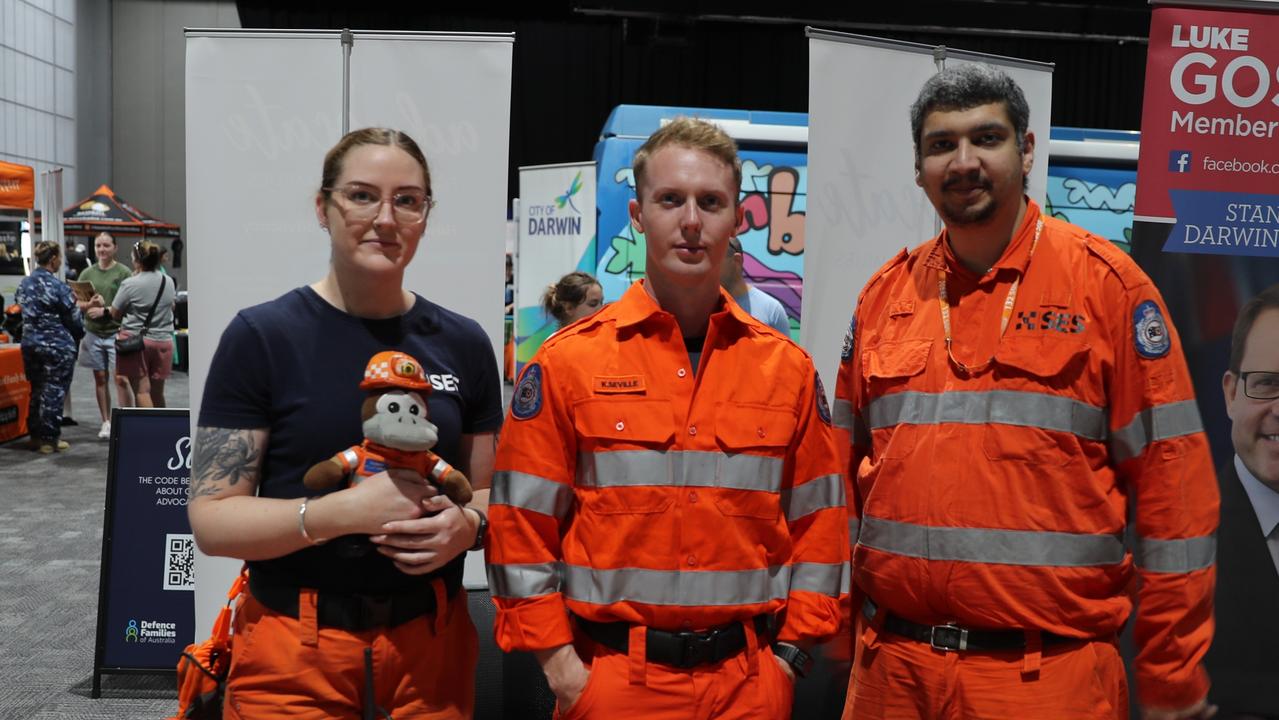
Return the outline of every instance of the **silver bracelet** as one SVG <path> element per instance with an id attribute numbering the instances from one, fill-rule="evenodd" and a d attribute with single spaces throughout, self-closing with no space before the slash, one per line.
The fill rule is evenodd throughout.
<path id="1" fill-rule="evenodd" d="M 314 539 L 308 532 L 305 526 L 305 517 L 308 503 L 311 498 L 304 498 L 298 510 L 298 528 L 301 536 L 307 543 L 313 546 L 324 544 L 328 540 L 324 539 Z"/>

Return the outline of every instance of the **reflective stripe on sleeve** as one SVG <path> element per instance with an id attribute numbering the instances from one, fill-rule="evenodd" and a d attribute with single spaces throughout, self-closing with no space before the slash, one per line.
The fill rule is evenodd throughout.
<path id="1" fill-rule="evenodd" d="M 853 424 L 853 415 L 851 401 L 836 398 L 831 407 L 832 413 L 832 424 L 836 427 L 851 431 Z"/>
<path id="2" fill-rule="evenodd" d="M 1023 531 L 995 529 L 937 527 L 891 521 L 864 515 L 858 542 L 862 546 L 901 555 L 926 559 L 1029 566 L 1080 567 L 1111 565 L 1121 563 L 1126 555 L 1121 536 L 1042 531 Z"/>
<path id="3" fill-rule="evenodd" d="M 901 424 L 1000 424 L 1030 427 L 1071 433 L 1086 439 L 1102 441 L 1107 437 L 1107 421 L 1104 409 L 1062 396 L 1017 391 L 995 390 L 996 391 L 929 393 L 911 391 L 888 394 L 875 399 L 866 408 L 867 423 L 871 429 L 886 428 Z"/>
<path id="4" fill-rule="evenodd" d="M 497 597 L 524 599 L 551 594 L 560 590 L 560 562 L 532 564 L 488 564 L 488 577 L 492 596 Z"/>
<path id="5" fill-rule="evenodd" d="M 1184 539 L 1166 540 L 1137 537 L 1136 562 L 1139 568 L 1146 571 L 1164 573 L 1187 573 L 1210 567 L 1215 561 L 1215 557 L 1217 541 L 1215 535 L 1210 535 Z"/>
<path id="6" fill-rule="evenodd" d="M 1162 440 L 1202 432 L 1203 426 L 1195 400 L 1184 400 L 1155 406 L 1137 413 L 1129 424 L 1114 432 L 1110 442 L 1112 459 L 1117 463 L 1140 456 L 1149 444 Z"/>
<path id="7" fill-rule="evenodd" d="M 843 481 L 841 475 L 833 474 L 813 479 L 781 493 L 781 501 L 788 521 L 792 523 L 808 515 L 823 509 L 835 507 L 844 507 L 846 503 Z"/>
<path id="8" fill-rule="evenodd" d="M 716 452 L 629 450 L 578 454 L 578 485 L 599 488 L 641 486 L 696 487 L 717 487 L 778 493 L 780 491 L 783 459 L 742 453 L 730 455 Z"/>
<path id="9" fill-rule="evenodd" d="M 856 544 L 859 538 L 860 522 L 859 518 L 850 518 L 848 523 L 850 543 Z"/>
<path id="10" fill-rule="evenodd" d="M 572 505 L 574 496 L 571 486 L 534 475 L 515 471 L 498 471 L 493 474 L 490 503 L 510 506 L 562 519 L 566 517 Z"/>
<path id="11" fill-rule="evenodd" d="M 846 561 L 839 563 L 795 563 L 792 567 L 790 589 L 818 593 L 834 597 L 849 592 L 850 584 L 850 564 Z"/>
<path id="12" fill-rule="evenodd" d="M 571 565 L 565 565 L 564 592 L 566 597 L 582 602 L 601 605 L 627 601 L 655 605 L 688 606 L 721 606 L 765 603 L 787 597 L 790 586 L 791 569 L 784 565 L 762 569 L 738 571 L 669 571 L 634 568 L 600 569 Z"/>

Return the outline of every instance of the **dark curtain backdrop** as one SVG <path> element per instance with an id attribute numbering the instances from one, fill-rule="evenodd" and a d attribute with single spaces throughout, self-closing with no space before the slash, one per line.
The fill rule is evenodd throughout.
<path id="1" fill-rule="evenodd" d="M 1139 129 L 1150 10 L 1145 0 L 1102 2 L 1031 2 L 1019 0 L 947 0 L 864 3 L 762 2 L 710 3 L 692 2 L 602 3 L 525 3 L 513 9 L 486 3 L 369 3 L 323 0 L 303 4 L 281 0 L 242 0 L 236 4 L 244 28 L 353 29 L 515 32 L 508 195 L 517 194 L 517 166 L 589 159 L 601 128 L 613 106 L 625 103 L 807 112 L 808 58 L 804 25 L 1055 63 L 1052 124 L 1117 129 Z M 900 112 L 904 132 L 908 132 L 906 108 L 881 108 L 868 96 L 867 112 Z"/>

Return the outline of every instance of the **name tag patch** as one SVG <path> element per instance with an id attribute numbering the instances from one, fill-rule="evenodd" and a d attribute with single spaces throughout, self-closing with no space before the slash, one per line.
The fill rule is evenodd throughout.
<path id="1" fill-rule="evenodd" d="M 598 394 L 645 393 L 645 381 L 643 375 L 628 375 L 626 376 L 594 376 L 594 392 Z"/>

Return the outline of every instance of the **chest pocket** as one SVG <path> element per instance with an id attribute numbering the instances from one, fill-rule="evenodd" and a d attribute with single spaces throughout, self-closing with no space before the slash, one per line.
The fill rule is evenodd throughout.
<path id="1" fill-rule="evenodd" d="M 786 453 L 796 429 L 797 416 L 790 408 L 740 403 L 724 403 L 716 413 L 716 440 L 722 452 L 716 461 L 714 498 L 719 511 L 726 516 L 759 518 L 776 521 L 780 512 L 780 492 Z"/>
<path id="2" fill-rule="evenodd" d="M 1070 338 L 1006 338 L 995 359 L 997 377 L 1003 380 L 1021 379 L 1028 382 L 1018 383 L 1020 392 L 1007 394 L 990 400 L 990 421 L 984 429 L 983 450 L 989 459 L 999 461 L 1016 461 L 1046 466 L 1059 466 L 1081 456 L 1080 438 L 1100 440 L 1106 436 L 1106 416 L 1105 411 L 1074 400 L 1070 390 L 1085 381 L 1090 345 Z"/>
<path id="3" fill-rule="evenodd" d="M 920 432 L 918 424 L 912 421 L 909 410 L 914 406 L 902 396 L 894 397 L 898 390 L 907 386 L 911 378 L 922 374 L 927 367 L 933 343 L 932 339 L 911 339 L 881 343 L 863 352 L 862 359 L 863 382 L 870 402 L 865 410 L 865 420 L 874 437 L 873 452 L 875 459 L 904 458 L 914 450 Z M 874 434 L 874 428 L 890 428 L 885 432 Z"/>
<path id="4" fill-rule="evenodd" d="M 672 504 L 676 490 L 672 487 L 671 466 L 667 450 L 674 435 L 674 417 L 669 401 L 663 399 L 610 397 L 585 399 L 574 407 L 574 426 L 579 439 L 577 490 L 585 510 L 601 514 L 637 514 L 662 512 Z"/>

